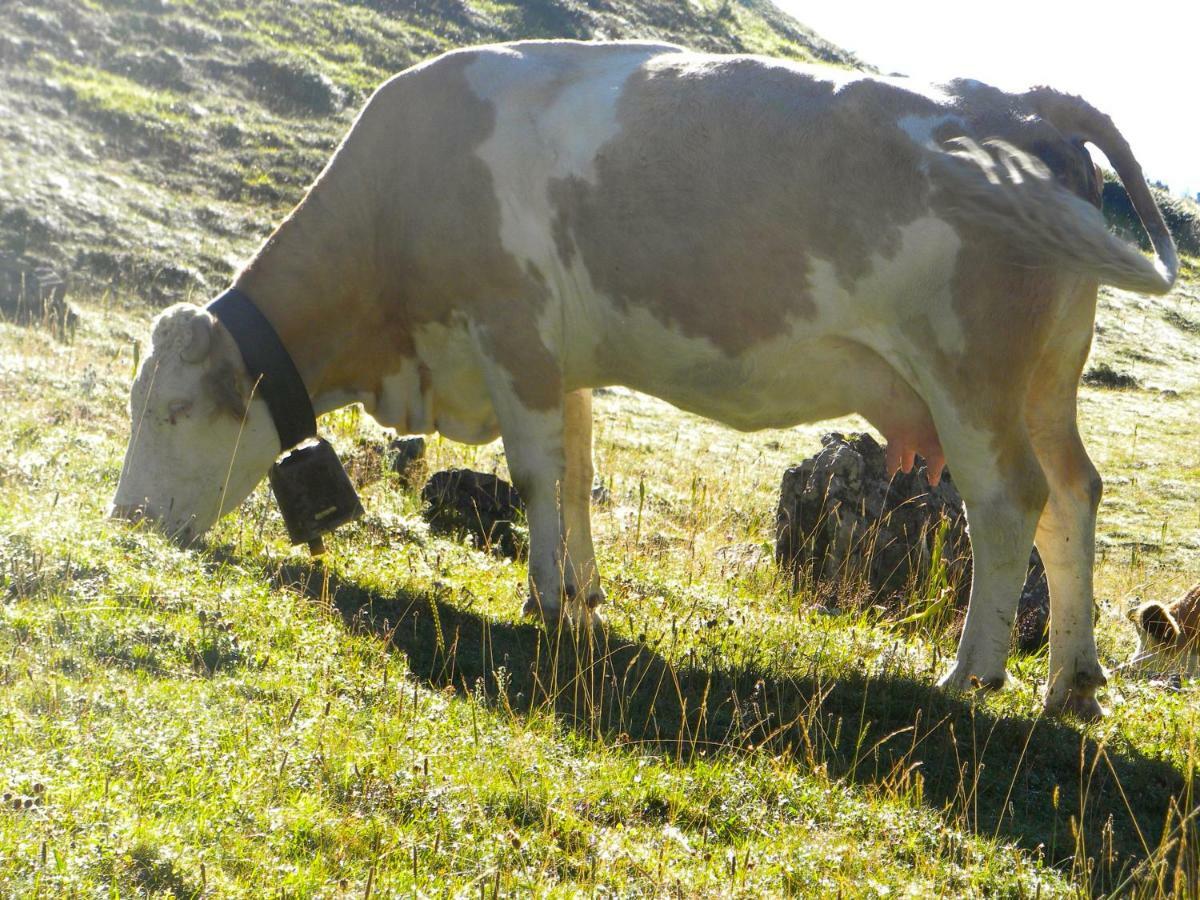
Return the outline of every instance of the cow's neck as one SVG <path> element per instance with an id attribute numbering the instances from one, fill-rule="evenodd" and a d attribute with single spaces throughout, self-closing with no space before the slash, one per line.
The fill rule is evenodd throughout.
<path id="1" fill-rule="evenodd" d="M 380 362 L 363 358 L 379 341 L 370 334 L 378 317 L 379 292 L 368 276 L 375 268 L 365 255 L 372 242 L 358 239 L 347 230 L 352 219 L 339 215 L 315 199 L 315 190 L 281 225 L 237 278 L 234 285 L 248 295 L 272 324 L 295 363 L 320 414 L 373 392 L 372 371 Z"/>

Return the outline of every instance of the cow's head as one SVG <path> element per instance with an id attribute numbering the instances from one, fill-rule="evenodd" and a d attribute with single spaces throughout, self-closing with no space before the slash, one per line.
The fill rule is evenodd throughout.
<path id="1" fill-rule="evenodd" d="M 150 351 L 141 364 L 132 387 L 130 402 L 131 436 L 111 512 L 116 517 L 151 520 L 184 545 L 206 532 L 221 515 L 239 505 L 266 473 L 279 452 L 279 439 L 265 402 L 255 395 L 239 351 L 230 334 L 211 314 L 195 306 L 180 304 L 165 310 L 154 322 Z"/>
<path id="2" fill-rule="evenodd" d="M 1147 668 L 1178 671 L 1190 674 L 1200 674 L 1200 585 L 1184 597 L 1169 606 L 1153 601 L 1142 604 L 1130 612 L 1129 617 L 1137 628 L 1140 640 L 1138 650 L 1132 662 Z"/>

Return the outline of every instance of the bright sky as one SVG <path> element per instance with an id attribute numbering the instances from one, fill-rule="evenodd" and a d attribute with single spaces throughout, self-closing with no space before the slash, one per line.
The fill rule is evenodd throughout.
<path id="1" fill-rule="evenodd" d="M 1193 0 L 1143 0 L 1119 4 L 1062 2 L 1058 0 L 917 0 L 774 0 L 783 9 L 833 43 L 850 50 L 885 73 L 897 72 L 931 81 L 970 76 L 1008 90 L 1022 90 L 1040 83 L 1080 95 L 1111 117 L 1129 141 L 1148 178 L 1168 183 L 1174 193 L 1195 197 L 1200 188 L 1200 3 Z"/>

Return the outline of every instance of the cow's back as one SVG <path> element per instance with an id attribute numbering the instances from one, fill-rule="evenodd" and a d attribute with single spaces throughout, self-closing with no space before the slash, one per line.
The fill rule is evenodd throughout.
<path id="1" fill-rule="evenodd" d="M 466 317 L 493 331 L 514 332 L 539 318 L 563 293 L 547 182 L 584 173 L 598 147 L 612 136 L 600 109 L 611 105 L 631 72 L 657 54 L 682 52 L 670 45 L 643 43 L 588 44 L 570 41 L 531 41 L 454 51 L 403 73 L 385 84 L 368 103 L 326 174 L 344 170 L 369 181 L 363 185 L 317 185 L 339 203 L 349 193 L 360 200 L 361 215 L 369 216 L 371 282 L 379 285 L 381 301 L 410 337 L 431 324 L 444 325 Z M 521 365 L 537 365 L 536 353 L 496 346 L 495 353 L 526 356 Z M 549 351 L 559 351 L 561 342 L 549 339 Z M 411 350 L 412 337 L 398 341 Z"/>
<path id="2" fill-rule="evenodd" d="M 366 184 L 332 193 L 357 196 L 372 247 L 369 266 L 396 347 L 411 355 L 422 331 L 469 320 L 487 339 L 485 349 L 511 371 L 532 370 L 544 396 L 528 395 L 531 406 L 548 405 L 562 388 L 625 381 L 728 421 L 722 408 L 703 406 L 724 389 L 735 408 L 740 394 L 769 386 L 751 375 L 803 383 L 811 373 L 802 366 L 806 341 L 848 340 L 903 370 L 904 322 L 949 321 L 933 341 L 944 354 L 964 353 L 952 288 L 962 232 L 935 209 L 927 159 L 949 135 L 1019 130 L 1021 117 L 999 92 L 978 88 L 915 90 L 905 82 L 751 57 L 693 54 L 668 45 L 523 42 L 454 52 L 404 73 L 379 89 L 331 166 Z M 736 423 L 754 427 L 810 413 L 806 407 Z M 813 345 L 808 356 L 837 362 L 843 356 Z"/>

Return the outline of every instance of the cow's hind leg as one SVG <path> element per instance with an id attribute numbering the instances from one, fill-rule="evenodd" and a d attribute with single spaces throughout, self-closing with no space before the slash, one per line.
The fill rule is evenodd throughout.
<path id="1" fill-rule="evenodd" d="M 930 405 L 951 472 L 965 502 L 973 557 L 973 573 L 968 610 L 954 665 L 939 683 L 955 690 L 973 686 L 1000 687 L 1007 681 L 1006 663 L 1020 590 L 1025 576 L 1036 527 L 1047 497 L 1046 482 L 1020 418 L 994 412 L 982 418 L 979 407 L 939 408 Z"/>
<path id="2" fill-rule="evenodd" d="M 1050 483 L 1050 496 L 1038 526 L 1036 540 L 1049 582 L 1051 604 L 1049 670 L 1044 702 L 1047 713 L 1070 712 L 1084 719 L 1098 719 L 1103 713 L 1094 693 L 1107 682 L 1098 658 L 1093 626 L 1093 576 L 1096 512 L 1102 494 L 1102 482 L 1083 447 L 1072 416 L 1036 433 L 1035 444 Z"/>
<path id="3" fill-rule="evenodd" d="M 1033 445 L 1050 485 L 1049 499 L 1038 525 L 1036 542 L 1047 573 L 1051 602 L 1049 672 L 1044 702 L 1047 713 L 1069 712 L 1088 720 L 1103 715 L 1094 692 L 1107 682 L 1098 658 L 1093 625 L 1093 579 L 1096 515 L 1102 492 L 1102 481 L 1085 450 L 1076 425 L 1076 398 L 1078 378 L 1090 347 L 1091 324 L 1090 317 L 1067 335 L 1074 343 L 1049 353 L 1030 393 L 1028 424 Z M 1081 316 L 1092 307 L 1078 302 Z"/>
<path id="4" fill-rule="evenodd" d="M 591 391 L 584 389 L 568 393 L 564 400 L 565 440 L 565 474 L 561 497 L 568 564 L 566 568 L 569 581 L 578 588 L 578 597 L 568 593 L 568 600 L 578 600 L 591 610 L 603 603 L 604 598 L 595 557 L 591 530 L 590 513 L 591 495 L 594 473 L 592 450 L 592 414 Z"/>

